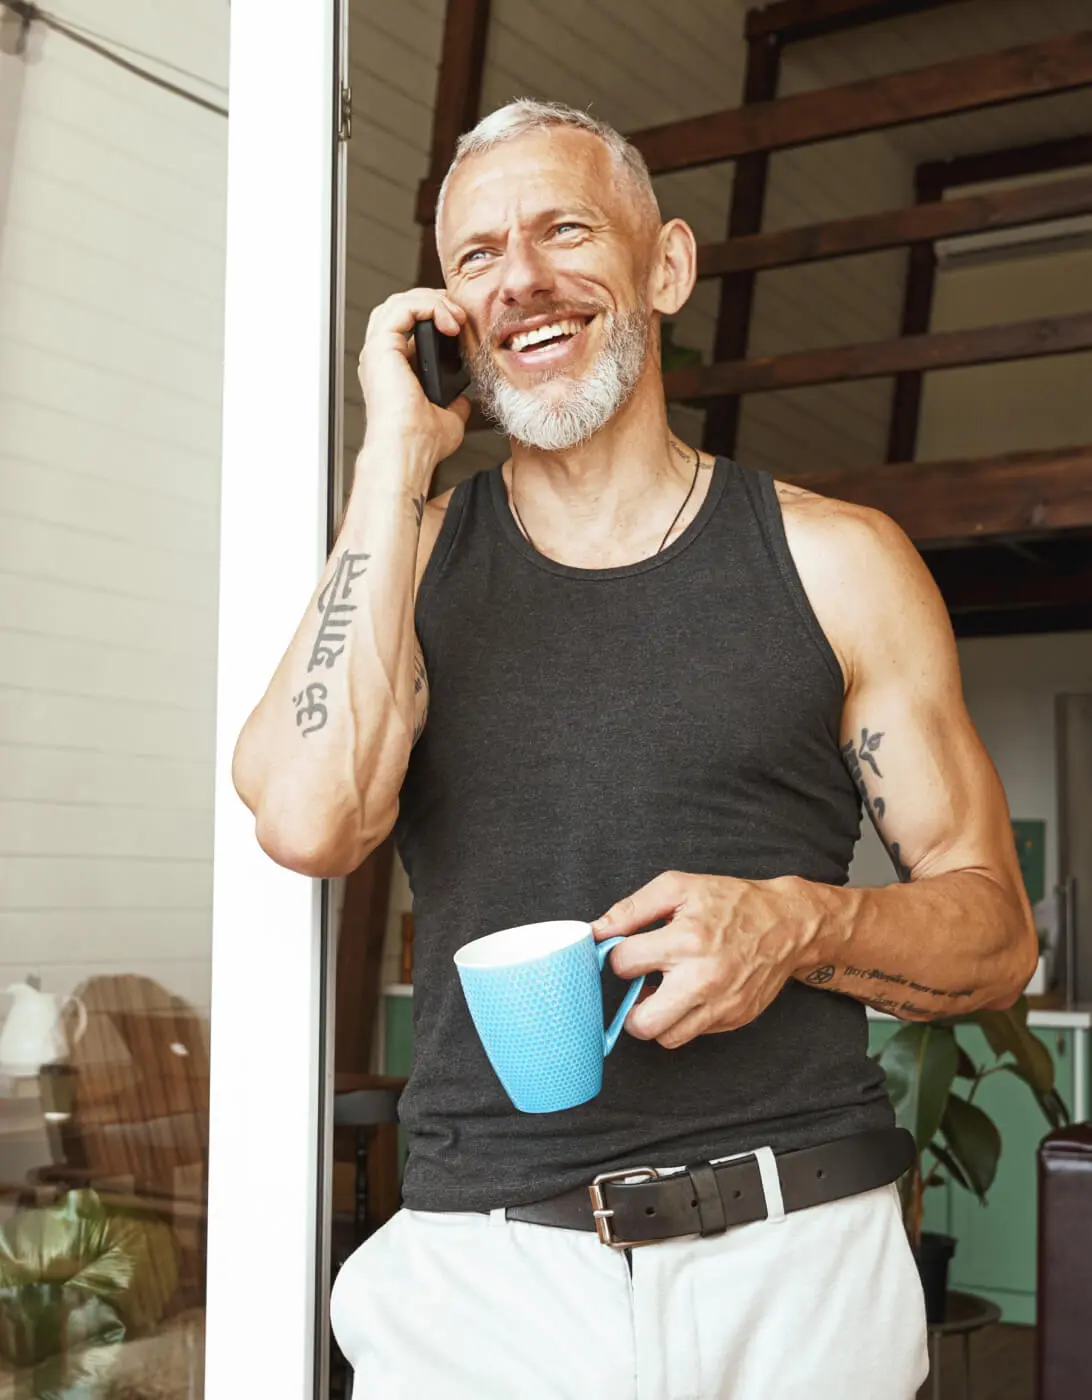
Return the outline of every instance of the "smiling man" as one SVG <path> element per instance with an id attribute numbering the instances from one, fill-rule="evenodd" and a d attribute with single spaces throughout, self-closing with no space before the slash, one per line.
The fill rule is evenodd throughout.
<path id="1" fill-rule="evenodd" d="M 524 101 L 500 109 L 462 139 L 442 192 L 436 226 L 446 288 L 395 295 L 372 314 L 359 368 L 369 424 L 343 526 L 310 608 L 237 745 L 234 779 L 271 857 L 309 876 L 346 874 L 394 829 L 414 889 L 416 1052 L 401 1111 L 410 1144 L 402 1210 L 344 1265 L 331 1304 L 336 1335 L 369 1397 L 547 1400 L 911 1400 L 926 1371 L 922 1300 L 893 1185 L 909 1158 L 867 1048 L 866 1003 L 915 1019 L 1012 1002 L 1031 973 L 1037 951 L 1000 785 L 963 706 L 953 639 L 942 603 L 914 548 L 886 517 L 811 494 L 680 442 L 668 425 L 658 353 L 660 319 L 682 308 L 695 284 L 695 237 L 681 220 L 662 221 L 642 158 L 615 132 L 575 110 Z M 456 947 L 492 930 L 549 918 L 594 918 L 596 937 L 627 935 L 612 953 L 608 1000 L 619 1001 L 627 978 L 653 973 L 593 1101 L 556 1114 L 520 1115 L 507 1100 L 474 1033 L 451 958 Z M 469 404 L 429 405 L 412 370 L 409 332 L 427 317 L 460 340 L 486 409 L 511 438 L 510 459 L 428 502 L 434 467 L 461 443 Z M 879 890 L 845 886 L 863 807 L 886 843 L 902 882 Z"/>

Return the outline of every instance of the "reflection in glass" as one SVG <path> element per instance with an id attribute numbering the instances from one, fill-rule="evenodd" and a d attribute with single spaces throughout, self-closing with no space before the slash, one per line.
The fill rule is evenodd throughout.
<path id="1" fill-rule="evenodd" d="M 83 1400 L 198 1400 L 203 1390 L 213 779 L 229 7 L 220 0 L 164 0 L 142 7 L 111 0 L 60 0 L 32 18 L 0 9 L 0 1400 L 52 1396 Z"/>

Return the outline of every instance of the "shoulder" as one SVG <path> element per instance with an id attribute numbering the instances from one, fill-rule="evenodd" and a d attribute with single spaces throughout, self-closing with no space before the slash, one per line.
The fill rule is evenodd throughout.
<path id="1" fill-rule="evenodd" d="M 951 641 L 947 611 L 925 562 L 904 531 L 889 517 L 879 511 L 821 495 L 791 483 L 775 481 L 789 548 L 809 601 L 840 662 L 848 686 L 866 650 L 874 655 L 913 640 L 921 645 L 933 638 L 943 645 Z"/>

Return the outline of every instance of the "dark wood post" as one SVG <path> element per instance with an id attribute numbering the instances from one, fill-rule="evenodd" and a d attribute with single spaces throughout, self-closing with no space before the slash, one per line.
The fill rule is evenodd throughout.
<path id="1" fill-rule="evenodd" d="M 453 158 L 459 136 L 475 125 L 480 113 L 481 92 L 490 13 L 490 0 L 448 0 L 440 65 L 438 71 L 433 120 L 430 168 L 423 186 L 437 188 Z M 440 286 L 443 282 L 435 246 L 435 233 L 430 211 L 429 220 L 423 220 L 417 279 L 421 285 Z"/>
<path id="2" fill-rule="evenodd" d="M 902 336 L 925 334 L 930 327 L 936 276 L 935 245 L 931 242 L 915 244 L 908 249 L 901 331 Z M 923 380 L 922 371 L 913 371 L 895 376 L 886 459 L 889 463 L 911 461 L 915 458 Z M 919 166 L 915 180 L 915 199 L 918 204 L 937 201 L 942 198 L 944 186 L 934 171 Z"/>
<path id="3" fill-rule="evenodd" d="M 746 357 L 754 296 L 756 272 L 748 271 L 722 277 L 713 356 L 715 362 Z M 769 153 L 763 152 L 743 157 L 736 161 L 727 232 L 728 240 L 761 231 L 769 166 Z M 749 39 L 743 94 L 743 104 L 775 99 L 780 70 L 781 44 L 776 32 Z M 702 443 L 706 451 L 732 457 L 736 447 L 740 410 L 738 395 L 714 400 L 707 410 Z"/>

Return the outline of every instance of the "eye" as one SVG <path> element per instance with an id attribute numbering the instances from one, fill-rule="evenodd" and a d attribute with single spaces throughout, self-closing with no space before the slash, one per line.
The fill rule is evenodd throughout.
<path id="1" fill-rule="evenodd" d="M 483 248 L 479 248 L 470 251 L 460 259 L 459 266 L 462 267 L 479 260 L 485 256 L 487 250 Z"/>
<path id="2" fill-rule="evenodd" d="M 552 232 L 562 234 L 568 231 L 582 231 L 587 227 L 577 222 L 567 221 L 555 225 Z"/>

